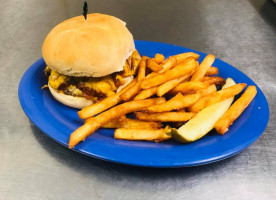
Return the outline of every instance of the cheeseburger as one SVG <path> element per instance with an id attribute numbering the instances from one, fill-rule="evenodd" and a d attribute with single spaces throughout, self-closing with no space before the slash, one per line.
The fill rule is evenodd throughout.
<path id="1" fill-rule="evenodd" d="M 130 82 L 135 74 L 141 58 L 139 54 L 135 49 L 133 37 L 127 28 L 125 22 L 115 17 L 103 14 L 96 13 L 94 14 L 88 14 L 86 19 L 82 16 L 78 16 L 67 20 L 59 24 L 50 31 L 45 40 L 42 47 L 42 55 L 45 61 L 46 65 L 44 73 L 48 78 L 48 86 L 51 93 L 55 99 L 68 106 L 76 108 L 82 108 L 100 100 L 117 92 Z"/>

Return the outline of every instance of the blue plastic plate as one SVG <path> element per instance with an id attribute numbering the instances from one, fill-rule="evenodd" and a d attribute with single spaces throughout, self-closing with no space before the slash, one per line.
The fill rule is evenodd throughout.
<path id="1" fill-rule="evenodd" d="M 114 130 L 104 129 L 100 129 L 90 136 L 83 142 L 77 145 L 74 149 L 79 152 L 93 157 L 113 162 L 130 165 L 150 167 L 179 167 L 201 165 L 227 158 L 238 153 L 250 145 L 262 134 L 266 127 L 269 117 L 269 111 L 268 104 L 264 95 L 258 86 L 258 92 L 255 98 L 240 117 L 237 119 L 226 134 L 222 136 L 213 131 L 198 141 L 188 144 L 181 144 L 173 141 L 169 141 L 158 143 L 142 141 L 130 141 L 118 140 L 113 138 Z M 84 123 L 78 117 L 77 110 L 68 107 L 56 101 L 47 89 L 41 90 L 41 86 L 47 83 L 43 75 L 43 70 L 45 66 L 44 60 L 41 58 L 30 67 L 24 74 L 19 85 L 18 93 L 20 102 L 24 111 L 31 121 L 48 136 L 64 146 L 68 147 L 68 141 L 70 134 L 76 129 Z M 157 53 L 163 53 L 166 57 L 185 52 L 197 52 L 200 56 L 200 62 L 207 54 L 178 46 L 154 42 L 140 41 L 135 41 L 136 47 L 140 54 L 152 57 Z M 234 67 L 216 58 L 214 65 L 219 68 L 219 75 L 225 78 L 230 77 L 237 83 L 244 83 L 257 86 L 251 79 Z"/>

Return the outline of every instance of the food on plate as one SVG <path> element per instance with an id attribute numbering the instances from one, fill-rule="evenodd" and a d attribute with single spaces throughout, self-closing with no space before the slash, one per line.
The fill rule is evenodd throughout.
<path id="1" fill-rule="evenodd" d="M 178 54 L 172 57 L 176 58 L 177 64 L 182 62 L 186 60 L 187 58 L 192 57 L 196 60 L 199 58 L 199 55 L 193 52 L 186 52 L 188 53 L 184 53 Z"/>
<path id="2" fill-rule="evenodd" d="M 228 131 L 229 126 L 238 118 L 248 105 L 249 105 L 256 95 L 257 94 L 257 90 L 255 86 L 248 86 L 248 87 L 238 100 L 236 100 L 221 118 L 216 122 L 215 127 L 215 128 L 218 133 L 223 135 L 224 133 Z"/>
<path id="3" fill-rule="evenodd" d="M 219 68 L 215 67 L 211 66 L 213 67 L 209 67 L 205 75 L 206 76 L 208 76 L 217 75 L 219 70 L 217 69 Z"/>
<path id="4" fill-rule="evenodd" d="M 151 106 L 145 109 L 148 112 L 164 112 L 173 110 L 177 110 L 179 109 L 188 107 L 192 105 L 200 98 L 200 94 L 198 93 L 186 95 L 184 96 L 180 93 L 178 93 L 178 94 L 169 100 L 163 103 L 163 104 Z"/>
<path id="5" fill-rule="evenodd" d="M 150 129 L 134 129 L 118 128 L 120 129 L 116 129 L 114 134 L 114 138 L 118 139 L 127 140 L 140 140 L 155 141 L 157 142 L 171 139 L 171 135 L 166 134 L 166 131 L 163 129 L 152 130 Z"/>
<path id="6" fill-rule="evenodd" d="M 147 89 L 156 86 L 160 85 L 168 81 L 178 78 L 187 74 L 193 70 L 196 66 L 196 63 L 194 59 L 194 58 L 189 57 L 191 58 L 186 59 L 186 62 L 183 62 L 178 64 L 174 67 L 171 69 L 152 77 L 144 79 L 141 85 L 142 89 Z"/>
<path id="7" fill-rule="evenodd" d="M 146 89 L 141 91 L 134 99 L 135 100 L 140 100 L 148 98 L 156 94 L 157 90 L 157 87 L 151 87 L 153 88 Z"/>
<path id="8" fill-rule="evenodd" d="M 157 53 L 157 55 L 156 53 L 154 58 L 156 63 L 160 64 L 164 62 L 165 58 L 163 54 L 161 54 Z"/>
<path id="9" fill-rule="evenodd" d="M 194 74 L 191 79 L 191 81 L 200 81 L 205 75 L 208 70 L 211 66 L 215 60 L 215 56 L 213 55 L 207 55 L 204 59 L 199 66 L 199 68 Z"/>
<path id="10" fill-rule="evenodd" d="M 114 94 L 119 91 L 132 80 L 138 68 L 141 58 L 139 54 L 135 49 L 133 37 L 127 28 L 125 22 L 115 17 L 97 13 L 92 14 L 88 14 L 86 20 L 81 16 L 74 17 L 59 24 L 50 31 L 45 40 L 42 47 L 42 54 L 47 66 L 44 71 L 48 78 L 48 86 L 52 94 L 57 100 L 66 105 L 77 108 L 81 108 L 90 105 Z"/>
<path id="11" fill-rule="evenodd" d="M 209 85 L 214 84 L 218 86 L 221 86 L 225 84 L 225 79 L 221 77 L 216 76 L 212 77 L 210 77 L 206 76 L 202 78 L 201 81 L 203 82 L 207 82 Z"/>
<path id="12" fill-rule="evenodd" d="M 171 134 L 174 139 L 180 142 L 186 143 L 187 142 L 192 142 L 204 136 L 205 135 L 214 128 L 216 122 L 227 110 L 230 106 L 234 99 L 234 95 L 224 100 L 211 105 L 205 108 L 199 112 L 190 120 L 188 122 L 178 129 L 173 129 L 175 128 L 169 129 L 166 131 L 170 134 Z M 225 89 L 235 85 L 235 82 L 230 78 L 226 79 L 226 83 L 223 87 L 223 89 Z"/>
<path id="13" fill-rule="evenodd" d="M 135 113 L 135 117 L 138 119 L 146 121 L 152 121 L 169 122 L 182 122 L 190 120 L 195 114 L 195 113 L 188 112 L 182 111 L 178 111 L 174 112 L 168 112 L 156 113 L 138 112 Z"/>
<path id="14" fill-rule="evenodd" d="M 126 118 L 126 116 L 122 116 L 124 117 L 117 118 L 113 120 L 108 122 L 100 127 L 103 128 L 120 128 L 137 129 L 160 129 L 162 126 L 163 125 L 159 122 L 147 121 L 143 121 L 135 119 Z"/>
<path id="15" fill-rule="evenodd" d="M 179 92 L 181 92 L 183 94 L 188 93 L 192 93 L 197 91 L 203 89 L 207 88 L 209 85 L 207 82 L 195 81 L 190 81 L 188 82 L 180 83 L 180 84 L 171 90 L 171 92 L 175 94 Z"/>
<path id="16" fill-rule="evenodd" d="M 165 94 L 170 91 L 180 83 L 186 80 L 191 76 L 188 75 L 184 75 L 186 76 L 183 76 L 179 78 L 168 81 L 157 87 L 157 95 L 160 97 L 164 95 Z"/>
<path id="17" fill-rule="evenodd" d="M 158 63 L 156 63 L 154 59 L 147 59 L 146 64 L 147 62 L 147 66 L 151 71 L 156 72 L 157 72 L 163 69 L 162 65 L 161 67 Z"/>
<path id="18" fill-rule="evenodd" d="M 165 99 L 161 97 L 158 98 L 142 100 L 132 101 L 121 104 L 114 107 L 94 117 L 89 118 L 85 121 L 84 125 L 75 130 L 70 136 L 69 143 L 69 148 L 73 148 L 74 146 L 80 142 L 85 140 L 89 135 L 93 133 L 103 125 L 112 120 L 120 117 L 129 113 L 139 111 L 149 106 L 162 103 L 165 102 Z"/>
<path id="19" fill-rule="evenodd" d="M 226 88 L 224 88 L 221 90 L 210 94 L 205 96 L 200 99 L 190 107 L 189 106 L 189 111 L 193 112 L 197 112 L 210 105 L 228 98 L 234 96 L 238 94 L 245 88 L 246 84 L 244 83 L 240 83 L 236 84 Z"/>
<path id="20" fill-rule="evenodd" d="M 134 51 L 132 55 L 125 64 L 132 66 L 135 62 L 135 73 L 131 74 L 133 79 L 115 92 L 101 100 L 91 105 L 84 108 L 78 112 L 80 118 L 85 119 L 85 123 L 71 134 L 68 147 L 72 148 L 100 128 L 115 128 L 114 138 L 125 140 L 142 140 L 159 142 L 160 141 L 172 139 L 182 142 L 192 142 L 202 137 L 215 127 L 220 134 L 224 134 L 233 122 L 244 110 L 252 100 L 256 94 L 253 86 L 249 86 L 245 93 L 231 106 L 235 96 L 245 88 L 246 84 L 242 83 L 236 83 L 231 78 L 225 79 L 218 76 L 213 76 L 218 74 L 218 68 L 211 66 L 216 58 L 212 55 L 207 55 L 201 63 L 198 62 L 199 55 L 195 53 L 189 52 L 171 56 L 167 59 L 161 54 L 156 54 L 154 58 L 143 56 L 141 58 L 138 52 Z M 131 113 L 135 115 L 125 116 Z"/>

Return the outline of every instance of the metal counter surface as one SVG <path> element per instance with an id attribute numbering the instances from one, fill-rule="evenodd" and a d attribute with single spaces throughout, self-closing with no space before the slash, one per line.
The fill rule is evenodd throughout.
<path id="1" fill-rule="evenodd" d="M 82 1 L 72 0 L 54 0 L 48 1 L 24 0 L 20 1 L 12 0 L 8 1 L 0 0 L 0 107 L 0 200 L 65 199 L 69 200 L 80 199 L 154 199 L 158 200 L 165 199 L 206 199 L 267 200 L 276 199 L 276 88 L 276 6 L 269 0 L 235 0 L 229 1 L 225 0 L 163 1 L 151 0 L 132 1 L 122 0 L 88 1 L 89 12 L 99 12 L 114 15 L 124 20 L 136 39 L 162 42 L 174 44 L 213 54 L 242 71 L 258 84 L 266 96 L 270 107 L 270 120 L 264 133 L 253 145 L 237 155 L 228 159 L 211 164 L 197 167 L 172 169 L 154 169 L 126 166 L 107 162 L 88 157 L 67 149 L 50 139 L 31 123 L 25 115 L 20 106 L 17 94 L 18 85 L 21 77 L 26 69 L 41 56 L 41 46 L 47 33 L 59 22 L 82 13 Z"/>

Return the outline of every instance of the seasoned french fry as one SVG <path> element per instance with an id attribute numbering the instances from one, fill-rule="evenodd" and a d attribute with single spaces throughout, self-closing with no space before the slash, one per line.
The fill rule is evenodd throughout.
<path id="1" fill-rule="evenodd" d="M 171 136 L 166 134 L 165 130 L 163 129 L 154 130 L 142 129 L 131 129 L 119 128 L 121 129 L 116 129 L 114 134 L 114 138 L 118 139 L 129 140 L 140 140 L 153 141 L 157 140 L 158 141 L 168 140 L 171 139 Z"/>
<path id="2" fill-rule="evenodd" d="M 209 85 L 209 84 L 205 82 L 195 81 L 191 81 L 187 82 L 181 83 L 170 91 L 174 94 L 175 94 L 179 92 L 181 92 L 183 94 L 188 93 L 192 93 L 197 91 L 203 89 L 207 88 Z"/>
<path id="3" fill-rule="evenodd" d="M 154 98 L 156 99 L 152 99 L 133 101 L 127 102 L 116 106 L 94 117 L 88 118 L 85 122 L 85 124 L 77 129 L 70 135 L 69 144 L 69 148 L 72 148 L 80 142 L 85 140 L 87 137 L 93 133 L 103 125 L 112 120 L 120 117 L 129 113 L 139 111 L 144 109 L 149 106 L 157 104 L 164 103 L 166 100 L 163 98 Z"/>
<path id="4" fill-rule="evenodd" d="M 141 89 L 141 84 L 143 80 L 143 79 L 141 80 L 136 82 L 132 87 L 128 88 L 125 92 L 120 95 L 121 100 L 126 101 L 128 101 L 132 99 Z"/>
<path id="5" fill-rule="evenodd" d="M 175 79 L 174 79 L 170 81 L 166 82 L 159 86 L 158 86 L 157 90 L 157 94 L 160 98 L 162 96 L 178 85 L 180 83 L 186 80 L 190 77 L 190 75 L 186 75 L 179 78 Z"/>
<path id="6" fill-rule="evenodd" d="M 146 60 L 145 61 L 148 59 L 151 59 L 147 56 L 142 56 L 142 60 Z"/>
<path id="7" fill-rule="evenodd" d="M 213 84 L 222 86 L 223 85 L 225 84 L 225 79 L 221 77 L 216 76 L 214 77 L 210 77 L 206 76 L 201 79 L 202 82 L 206 82 L 210 84 L 209 85 Z"/>
<path id="8" fill-rule="evenodd" d="M 148 98 L 156 94 L 157 90 L 157 87 L 153 87 L 145 90 L 143 90 L 133 99 L 136 100 L 140 100 Z"/>
<path id="9" fill-rule="evenodd" d="M 211 67 L 211 66 L 215 60 L 215 56 L 213 55 L 207 55 L 202 62 L 199 67 L 199 68 L 192 77 L 191 80 L 192 81 L 200 81 L 205 75 L 209 67 Z"/>
<path id="10" fill-rule="evenodd" d="M 137 83 L 135 79 L 131 82 L 119 92 L 106 98 L 99 102 L 93 104 L 82 109 L 83 110 L 78 111 L 78 114 L 80 118 L 85 119 L 91 117 L 104 111 L 114 106 L 120 102 L 121 100 L 120 95 Z"/>
<path id="11" fill-rule="evenodd" d="M 200 97 L 203 97 L 207 95 L 217 91 L 217 89 L 215 85 L 213 84 L 208 87 L 204 89 L 200 90 L 197 91 L 198 94 L 200 94 Z"/>
<path id="12" fill-rule="evenodd" d="M 238 94 L 243 90 L 246 85 L 245 83 L 239 83 L 227 88 L 221 90 L 210 94 L 205 96 L 201 98 L 193 105 L 189 107 L 189 111 L 193 112 L 197 112 L 210 105 L 228 98 L 234 96 Z"/>
<path id="13" fill-rule="evenodd" d="M 147 68 L 148 68 L 154 72 L 160 72 L 158 71 L 162 70 L 162 66 L 161 66 L 158 64 L 152 59 L 147 59 L 146 64 L 147 64 Z"/>
<path id="14" fill-rule="evenodd" d="M 196 61 L 199 57 L 199 55 L 195 53 L 191 52 L 186 52 L 188 53 L 183 53 L 172 56 L 175 57 L 177 61 L 177 64 L 182 62 L 189 57 L 193 57 Z"/>
<path id="15" fill-rule="evenodd" d="M 146 70 L 146 61 L 144 60 L 142 60 L 139 65 L 139 72 L 138 70 L 137 80 L 139 81 L 145 78 Z"/>
<path id="16" fill-rule="evenodd" d="M 169 57 L 164 63 L 162 66 L 163 69 L 160 71 L 161 73 L 166 71 L 170 69 L 174 66 L 175 66 L 177 61 L 175 57 Z"/>
<path id="17" fill-rule="evenodd" d="M 159 74 L 150 78 L 148 78 L 144 79 L 141 85 L 141 86 L 143 89 L 147 89 L 152 87 L 160 85 L 168 81 L 178 78 L 187 74 L 193 70 L 196 66 L 196 63 L 194 59 L 192 58 L 188 59 L 187 60 L 185 63 L 181 63 L 176 66 L 172 69 L 165 72 Z"/>
<path id="18" fill-rule="evenodd" d="M 165 58 L 164 55 L 157 53 L 156 55 L 155 53 L 155 58 L 154 58 L 156 63 L 160 64 L 164 62 Z"/>
<path id="19" fill-rule="evenodd" d="M 102 126 L 100 127 L 105 128 L 127 128 L 144 129 L 158 129 L 162 127 L 162 125 L 160 122 L 146 121 L 142 121 L 135 119 L 131 119 L 127 118 L 123 119 L 119 118 L 108 122 Z"/>
<path id="20" fill-rule="evenodd" d="M 168 112 L 156 113 L 138 112 L 135 113 L 136 118 L 142 120 L 147 121 L 151 121 L 168 122 L 177 122 L 182 121 L 182 122 L 190 120 L 195 114 L 195 113 L 179 111 L 177 112 Z"/>
<path id="21" fill-rule="evenodd" d="M 257 90 L 255 86 L 248 86 L 248 87 L 238 100 L 235 101 L 231 106 L 217 122 L 216 121 L 215 127 L 216 131 L 220 134 L 222 135 L 226 132 L 228 131 L 229 127 L 241 114 L 251 102 L 253 100 L 257 93 Z"/>
<path id="22" fill-rule="evenodd" d="M 218 68 L 216 67 L 211 66 L 213 67 L 209 67 L 205 75 L 206 76 L 217 75 L 218 73 Z"/>
<path id="23" fill-rule="evenodd" d="M 180 92 L 176 96 L 164 103 L 163 104 L 151 106 L 146 108 L 145 111 L 152 112 L 165 112 L 173 110 L 175 110 L 191 106 L 193 104 L 200 98 L 200 94 L 196 94 L 198 93 L 183 96 Z"/>

